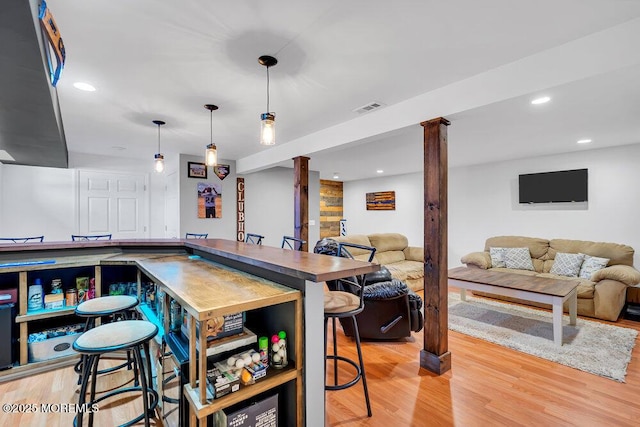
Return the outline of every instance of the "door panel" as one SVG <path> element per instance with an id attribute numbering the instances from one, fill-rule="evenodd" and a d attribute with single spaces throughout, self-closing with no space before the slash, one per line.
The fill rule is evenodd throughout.
<path id="1" fill-rule="evenodd" d="M 80 170 L 78 174 L 79 205 L 79 234 L 105 234 L 110 233 L 114 239 L 143 238 L 148 237 L 147 224 L 147 199 L 145 193 L 145 175 Z"/>

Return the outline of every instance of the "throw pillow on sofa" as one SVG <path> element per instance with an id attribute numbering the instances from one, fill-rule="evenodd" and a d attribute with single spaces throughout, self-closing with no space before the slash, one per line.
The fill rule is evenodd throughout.
<path id="1" fill-rule="evenodd" d="M 582 265 L 584 260 L 584 254 L 560 253 L 559 251 L 555 256 L 554 262 L 549 273 L 570 277 L 578 277 Z"/>
<path id="2" fill-rule="evenodd" d="M 532 262 L 530 252 L 528 247 L 524 247 L 522 248 L 505 248 L 505 254 L 504 258 L 505 262 L 507 268 L 514 269 L 529 270 L 534 271 L 534 267 Z"/>
<path id="3" fill-rule="evenodd" d="M 491 266 L 495 268 L 502 268 L 506 267 L 506 262 L 505 264 L 504 257 L 505 253 L 508 248 L 496 247 L 490 247 L 489 250 L 491 261 Z"/>
<path id="4" fill-rule="evenodd" d="M 578 276 L 581 278 L 589 279 L 590 280 L 593 273 L 606 267 L 610 260 L 606 258 L 595 257 L 584 254 L 584 261 L 580 269 Z"/>

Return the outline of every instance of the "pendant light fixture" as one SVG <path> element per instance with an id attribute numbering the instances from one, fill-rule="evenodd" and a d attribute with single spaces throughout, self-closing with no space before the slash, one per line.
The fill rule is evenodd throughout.
<path id="1" fill-rule="evenodd" d="M 213 111 L 218 109 L 218 106 L 211 104 L 207 104 L 203 106 L 210 111 L 210 120 L 211 136 L 210 143 L 206 147 L 205 158 L 205 162 L 206 166 L 217 166 L 217 150 L 216 146 L 213 142 L 213 136 L 212 115 Z"/>
<path id="2" fill-rule="evenodd" d="M 260 144 L 265 145 L 275 145 L 275 113 L 269 111 L 269 68 L 277 64 L 277 59 L 269 55 L 259 56 L 258 60 L 260 64 L 266 67 L 267 73 L 267 108 L 265 113 L 261 114 L 261 125 Z"/>
<path id="3" fill-rule="evenodd" d="M 153 120 L 153 123 L 157 125 L 158 129 L 158 152 L 154 155 L 155 163 L 155 171 L 158 173 L 162 173 L 164 170 L 164 157 L 160 149 L 160 127 L 166 123 L 160 120 Z"/>

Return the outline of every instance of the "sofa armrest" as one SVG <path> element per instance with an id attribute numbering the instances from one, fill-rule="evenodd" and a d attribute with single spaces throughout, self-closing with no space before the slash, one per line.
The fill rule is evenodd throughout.
<path id="1" fill-rule="evenodd" d="M 625 265 L 613 265 L 597 271 L 592 274 L 591 279 L 594 283 L 606 279 L 616 280 L 625 284 L 628 286 L 633 286 L 640 283 L 640 272 L 633 267 Z"/>
<path id="2" fill-rule="evenodd" d="M 424 262 L 424 251 L 422 247 L 417 247 L 407 246 L 403 251 L 406 260 L 421 262 Z"/>
<path id="3" fill-rule="evenodd" d="M 466 255 L 461 258 L 461 262 L 468 265 L 472 265 L 480 268 L 485 269 L 491 268 L 492 265 L 490 256 L 488 252 L 473 252 Z"/>

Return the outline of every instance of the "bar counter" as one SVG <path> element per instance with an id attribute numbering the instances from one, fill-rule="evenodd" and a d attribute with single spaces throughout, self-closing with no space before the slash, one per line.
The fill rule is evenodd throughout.
<path id="1" fill-rule="evenodd" d="M 254 385 L 256 393 L 283 382 L 295 379 L 297 392 L 296 423 L 311 426 L 324 426 L 324 342 L 323 287 L 321 282 L 379 270 L 379 265 L 355 260 L 220 239 L 138 239 L 126 240 L 27 243 L 25 244 L 0 244 L 0 273 L 20 273 L 21 289 L 26 288 L 27 272 L 78 265 L 96 264 L 96 272 L 101 266 L 135 265 L 182 305 L 193 319 L 189 333 L 191 342 L 206 347 L 206 337 L 196 338 L 196 324 L 206 325 L 207 319 L 226 314 L 278 305 L 293 304 L 292 317 L 285 317 L 293 320 L 295 342 L 292 350 L 292 369 Z M 191 425 L 195 425 L 195 420 L 211 413 L 222 406 L 206 404 L 205 392 L 196 387 L 196 369 L 190 369 L 190 384 L 184 388 L 192 407 Z M 204 357 L 197 368 L 200 378 L 206 370 L 206 360 Z M 196 345 L 190 347 L 190 360 L 196 357 Z M 21 334 L 21 341 L 26 338 L 26 326 Z M 26 304 L 22 297 L 20 304 Z"/>

